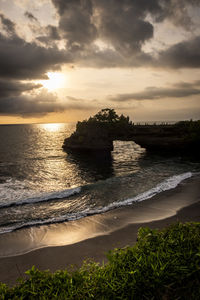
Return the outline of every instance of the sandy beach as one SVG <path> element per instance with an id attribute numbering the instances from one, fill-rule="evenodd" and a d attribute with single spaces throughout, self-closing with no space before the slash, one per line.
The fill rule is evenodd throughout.
<path id="1" fill-rule="evenodd" d="M 109 250 L 118 247 L 124 247 L 128 245 L 132 245 L 136 242 L 138 229 L 143 226 L 148 226 L 152 228 L 162 228 L 178 221 L 184 222 L 191 221 L 200 221 L 200 176 L 195 176 L 182 182 L 174 189 L 163 192 L 150 199 L 129 206 L 116 209 L 103 214 L 96 215 L 70 222 L 38 227 L 32 227 L 6 234 L 0 235 L 0 281 L 11 285 L 15 283 L 17 278 L 26 276 L 23 273 L 34 265 L 41 270 L 49 270 L 54 271 L 67 268 L 72 264 L 77 266 L 81 265 L 83 260 L 90 258 L 101 263 L 106 261 L 105 253 Z"/>

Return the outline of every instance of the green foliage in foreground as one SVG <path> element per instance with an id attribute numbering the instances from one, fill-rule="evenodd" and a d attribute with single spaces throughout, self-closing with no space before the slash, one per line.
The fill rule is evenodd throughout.
<path id="1" fill-rule="evenodd" d="M 34 268 L 28 271 L 29 279 L 12 288 L 10 288 L 3 284 L 0 287 L 0 295 L 1 299 L 124 299 L 159 299 L 166 300 L 185 299 L 196 300 L 200 299 L 200 223 L 189 223 L 183 224 L 179 223 L 160 231 L 147 228 L 140 228 L 138 235 L 138 243 L 133 247 L 129 247 L 122 249 L 116 249 L 108 253 L 109 263 L 104 266 L 100 266 L 95 263 L 86 263 L 78 270 L 72 272 L 66 271 L 58 271 L 52 275 L 50 272 L 42 272 Z"/>

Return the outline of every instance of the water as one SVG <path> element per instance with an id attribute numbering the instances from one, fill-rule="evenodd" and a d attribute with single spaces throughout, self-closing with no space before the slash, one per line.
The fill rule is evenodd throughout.
<path id="1" fill-rule="evenodd" d="M 164 190 L 173 188 L 183 180 L 200 171 L 200 166 L 199 162 L 190 158 L 178 156 L 172 157 L 164 157 L 160 155 L 147 154 L 145 150 L 133 142 L 114 141 L 114 150 L 110 155 L 102 156 L 82 154 L 67 154 L 62 149 L 63 140 L 75 130 L 75 124 L 70 123 L 66 124 L 45 124 L 23 125 L 0 125 L 0 234 L 13 231 L 25 227 L 73 220 L 89 215 L 103 212 L 138 201 L 143 201 Z"/>

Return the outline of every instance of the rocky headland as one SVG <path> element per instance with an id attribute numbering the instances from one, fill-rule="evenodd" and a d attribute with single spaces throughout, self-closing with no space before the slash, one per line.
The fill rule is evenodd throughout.
<path id="1" fill-rule="evenodd" d="M 129 119 L 129 117 L 125 117 L 124 115 L 118 116 L 113 109 L 103 109 L 94 116 L 86 120 L 77 123 L 75 132 L 68 138 L 64 139 L 63 149 L 66 151 L 74 151 L 109 152 L 113 150 L 113 140 L 133 141 L 143 147 L 148 151 L 183 152 L 200 153 L 200 121 L 182 121 L 172 125 L 167 124 L 157 125 L 135 125 Z"/>

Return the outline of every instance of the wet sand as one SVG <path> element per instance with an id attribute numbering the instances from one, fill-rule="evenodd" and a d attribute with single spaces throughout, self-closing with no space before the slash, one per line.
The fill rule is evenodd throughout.
<path id="1" fill-rule="evenodd" d="M 78 267 L 82 264 L 83 260 L 90 258 L 101 263 L 106 261 L 105 253 L 110 250 L 117 247 L 124 247 L 128 245 L 132 245 L 136 242 L 138 229 L 143 226 L 147 226 L 160 229 L 178 221 L 184 222 L 191 221 L 196 221 L 200 222 L 200 177 L 195 176 L 184 181 L 174 189 L 163 192 L 148 200 L 125 207 L 119 208 L 103 214 L 88 217 L 75 221 L 45 226 L 28 228 L 0 236 L 0 281 L 11 285 L 15 283 L 17 278 L 26 276 L 23 273 L 34 265 L 42 270 L 49 270 L 54 271 L 67 268 L 72 264 Z"/>

